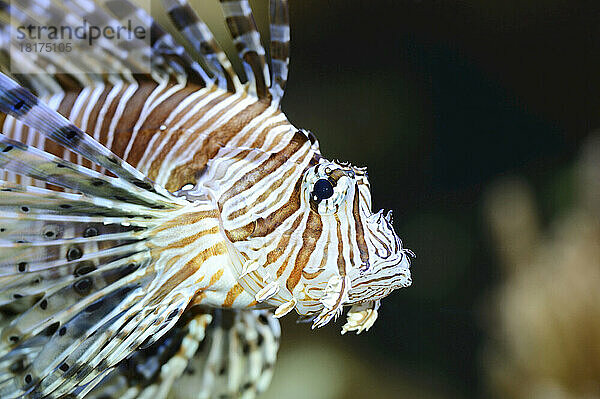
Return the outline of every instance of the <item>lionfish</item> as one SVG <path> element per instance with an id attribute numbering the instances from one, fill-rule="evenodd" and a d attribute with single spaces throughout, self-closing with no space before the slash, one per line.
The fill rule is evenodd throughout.
<path id="1" fill-rule="evenodd" d="M 254 397 L 269 385 L 280 339 L 279 318 L 293 310 L 316 328 L 324 325 L 350 307 L 342 332 L 369 330 L 377 317 L 380 300 L 397 288 L 410 286 L 410 250 L 405 249 L 393 229 L 391 213 L 373 212 L 366 169 L 322 158 L 316 136 L 291 124 L 280 108 L 288 73 L 290 29 L 287 0 L 270 0 L 270 63 L 247 0 L 220 0 L 225 19 L 247 78 L 243 83 L 208 28 L 185 0 L 163 0 L 164 9 L 182 38 L 178 40 L 142 9 L 127 0 L 21 0 L 12 4 L 1 1 L 2 19 L 2 54 L 38 73 L 9 75 L 5 56 L 0 82 L 0 166 L 3 170 L 0 192 L 0 398 L 161 398 L 185 388 L 192 397 Z M 114 26 L 130 21 L 152 27 L 149 47 L 100 41 L 93 48 L 75 39 L 70 53 L 14 52 L 15 23 L 64 26 L 86 20 Z M 144 74 L 135 72 L 138 63 L 150 60 L 151 70 Z M 65 64 L 77 72 L 65 73 Z"/>

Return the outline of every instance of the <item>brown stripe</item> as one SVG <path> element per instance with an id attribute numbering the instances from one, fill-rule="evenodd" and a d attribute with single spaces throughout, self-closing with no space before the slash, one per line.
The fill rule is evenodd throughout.
<path id="1" fill-rule="evenodd" d="M 244 34 L 253 31 L 257 31 L 256 25 L 254 21 L 252 15 L 248 16 L 231 16 L 226 18 L 226 22 L 232 36 L 235 39 Z"/>
<path id="2" fill-rule="evenodd" d="M 288 125 L 290 123 L 286 120 L 284 120 L 279 122 L 273 123 L 263 129 L 258 135 L 255 140 L 250 146 L 252 148 L 261 148 L 263 145 L 267 137 L 271 130 L 279 126 Z M 273 142 L 272 146 L 280 144 L 280 138 L 282 137 L 282 133 L 279 133 L 277 137 Z M 290 132 L 284 132 L 283 131 L 284 135 Z"/>
<path id="3" fill-rule="evenodd" d="M 152 162 L 149 169 L 148 176 L 151 179 L 156 179 L 167 154 L 169 153 L 169 149 L 173 147 L 181 139 L 181 135 L 187 131 L 191 126 L 212 108 L 227 98 L 231 94 L 227 93 L 224 93 L 211 101 L 198 110 L 192 117 L 176 130 L 169 130 L 168 125 L 163 139 L 160 143 L 156 142 L 155 146 L 163 145 L 166 150 L 161 151 Z M 223 109 L 219 114 L 215 115 L 206 123 L 196 130 L 200 133 L 212 122 L 222 115 Z M 169 190 L 178 190 L 182 185 L 170 183 L 170 177 L 166 188 Z M 188 113 L 193 108 L 194 104 L 190 104 L 187 110 L 183 111 L 182 114 Z M 194 136 L 191 140 L 198 140 L 198 136 Z M 155 151 L 154 147 L 151 151 Z M 206 163 L 201 166 L 204 167 Z M 167 139 L 166 143 L 163 142 Z"/>
<path id="4" fill-rule="evenodd" d="M 296 170 L 294 167 L 290 167 L 286 172 L 264 191 L 252 204 L 248 204 L 226 216 L 228 220 L 232 220 L 247 213 L 249 209 L 251 209 L 264 202 L 272 192 L 276 191 L 279 188 L 285 183 Z M 261 214 L 264 210 L 272 205 L 272 203 L 276 203 L 279 202 L 285 193 L 283 190 L 272 202 L 268 204 L 264 204 L 263 209 L 262 209 L 256 213 Z"/>
<path id="5" fill-rule="evenodd" d="M 318 271 L 313 273 L 307 273 L 303 271 L 303 277 L 310 279 L 316 278 L 319 275 L 325 270 L 325 268 L 327 261 L 327 255 L 329 247 L 329 245 L 331 241 L 330 237 L 327 237 L 325 241 L 325 246 L 323 250 L 323 256 L 322 256 Z"/>
<path id="6" fill-rule="evenodd" d="M 79 91 L 71 91 L 66 93 L 57 109 L 57 111 L 61 114 L 66 118 L 68 118 L 71 111 L 76 100 L 80 93 L 80 89 Z M 63 158 L 64 147 L 57 143 L 49 139 L 44 141 L 44 150 L 58 157 Z"/>
<path id="7" fill-rule="evenodd" d="M 260 126 L 260 123 L 249 129 L 239 138 L 239 143 L 243 143 L 247 142 Z M 271 117 L 275 117 L 279 115 L 282 111 L 278 110 L 270 114 L 266 114 L 263 116 L 267 117 L 263 120 L 265 120 Z"/>
<path id="8" fill-rule="evenodd" d="M 200 132 L 212 123 L 214 122 L 216 115 L 220 116 L 240 101 L 240 98 L 235 99 L 233 103 L 230 101 L 227 107 L 223 108 L 214 115 L 208 121 L 204 121 L 202 125 L 198 126 L 198 122 L 203 118 L 207 112 L 217 105 L 231 97 L 233 93 L 224 93 L 215 88 L 212 90 L 208 90 L 199 97 L 196 97 L 193 103 L 188 103 L 187 108 L 178 113 L 173 120 L 172 124 L 177 124 L 181 122 L 179 129 L 183 131 L 189 131 L 192 127 Z M 200 109 L 196 109 L 193 113 L 191 111 L 198 103 L 203 101 L 208 96 L 216 92 L 220 95 L 214 97 L 209 102 L 204 104 Z"/>
<path id="9" fill-rule="evenodd" d="M 290 252 L 287 257 L 279 268 L 276 274 L 276 277 L 279 278 L 284 273 L 286 269 L 290 259 L 292 255 L 292 252 Z"/>
<path id="10" fill-rule="evenodd" d="M 256 83 L 256 94 L 259 99 L 263 99 L 267 98 L 270 94 L 267 90 L 265 78 L 263 70 L 265 63 L 265 57 L 256 53 L 255 51 L 247 51 L 243 56 L 244 61 L 251 67 Z"/>
<path id="11" fill-rule="evenodd" d="M 289 230 L 284 233 L 278 243 L 276 248 L 269 252 L 266 259 L 265 266 L 273 264 L 283 255 L 288 245 L 289 241 L 291 237 L 291 233 L 297 229 L 304 215 L 300 214 L 293 223 Z"/>
<path id="12" fill-rule="evenodd" d="M 289 131 L 283 131 L 279 133 L 275 136 L 273 140 L 270 141 L 270 145 L 267 147 L 262 149 L 268 152 L 273 152 L 277 146 L 278 147 L 282 142 L 284 142 L 291 139 L 289 138 L 295 136 L 296 133 L 300 134 L 304 136 L 304 135 L 305 134 L 300 131 L 293 132 L 288 130 Z M 306 137 L 308 141 L 309 140 L 307 135 Z"/>
<path id="13" fill-rule="evenodd" d="M 224 271 L 223 269 L 219 269 L 211 278 L 208 285 L 205 287 L 203 288 L 206 289 L 210 287 L 220 280 L 224 273 Z"/>
<path id="14" fill-rule="evenodd" d="M 182 248 L 193 243 L 202 237 L 213 234 L 219 234 L 219 228 L 220 227 L 216 226 L 209 229 L 198 232 L 193 235 L 184 237 L 180 240 L 172 243 L 169 243 L 166 247 L 166 249 Z"/>
<path id="15" fill-rule="evenodd" d="M 304 278 L 309 280 L 317 277 L 326 269 L 321 269 L 317 271 L 316 272 L 310 273 L 303 271 L 302 270 L 302 275 Z M 323 258 L 326 259 L 326 257 Z"/>
<path id="16" fill-rule="evenodd" d="M 167 230 L 176 226 L 193 224 L 207 218 L 218 218 L 219 216 L 218 211 L 200 211 L 198 212 L 190 213 L 186 213 L 177 217 L 166 222 L 157 227 L 153 230 L 155 233 Z"/>
<path id="17" fill-rule="evenodd" d="M 337 214 L 335 214 L 337 234 L 338 246 L 337 251 L 338 249 L 338 254 L 337 263 L 338 269 L 340 276 L 346 276 L 345 267 L 345 261 L 343 255 L 343 240 L 341 230 L 341 223 Z"/>
<path id="18" fill-rule="evenodd" d="M 134 126 L 138 121 L 145 104 L 151 94 L 158 86 L 158 84 L 154 82 L 142 82 L 133 95 L 129 98 L 113 133 L 113 139 L 112 141 L 111 150 L 120 157 L 122 158 L 133 133 Z M 168 90 L 169 86 L 164 89 Z"/>
<path id="19" fill-rule="evenodd" d="M 355 188 L 353 208 L 353 217 L 355 222 L 356 236 L 357 245 L 358 247 L 361 260 L 365 268 L 369 268 L 368 252 L 368 248 L 364 236 L 364 229 L 362 223 L 360 212 L 359 203 L 359 189 L 358 184 L 355 184 Z"/>
<path id="20" fill-rule="evenodd" d="M 276 60 L 286 61 L 289 56 L 289 41 L 283 42 L 275 41 L 271 41 L 270 45 L 271 51 L 271 55 L 272 59 L 278 59 Z"/>
<path id="21" fill-rule="evenodd" d="M 320 214 L 310 211 L 309 214 L 305 229 L 302 235 L 303 243 L 296 258 L 294 267 L 290 275 L 287 280 L 287 287 L 290 292 L 292 292 L 298 283 L 302 275 L 302 271 L 307 265 L 311 255 L 315 249 L 323 227 Z"/>
<path id="22" fill-rule="evenodd" d="M 224 301 L 223 306 L 224 307 L 231 307 L 233 304 L 236 298 L 243 292 L 243 287 L 239 284 L 235 284 L 228 292 Z"/>
<path id="23" fill-rule="evenodd" d="M 221 64 L 220 64 L 222 72 L 222 75 L 226 77 L 225 78 L 227 83 L 227 91 L 231 92 L 235 92 L 235 85 L 231 75 L 229 71 Z M 210 41 L 214 43 L 214 40 Z"/>
<path id="24" fill-rule="evenodd" d="M 57 82 L 63 89 L 66 92 L 74 91 L 78 91 L 82 89 L 81 84 L 78 80 L 73 77 L 72 75 L 64 73 L 61 73 L 53 75 Z"/>

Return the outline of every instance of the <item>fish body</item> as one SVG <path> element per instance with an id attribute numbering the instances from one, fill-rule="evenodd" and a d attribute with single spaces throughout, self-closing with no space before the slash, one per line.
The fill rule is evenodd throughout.
<path id="1" fill-rule="evenodd" d="M 4 175 L 0 190 L 0 299 L 4 317 L 0 323 L 0 398 L 110 397 L 166 397 L 177 380 L 198 384 L 198 397 L 252 397 L 266 388 L 271 377 L 280 335 L 277 318 L 294 311 L 320 328 L 350 306 L 343 332 L 367 330 L 374 324 L 381 299 L 395 289 L 410 285 L 410 256 L 392 228 L 391 214 L 373 213 L 366 169 L 322 158 L 316 136 L 291 124 L 279 107 L 287 79 L 289 40 L 287 1 L 270 0 L 270 67 L 247 1 L 222 1 L 224 15 L 249 81 L 242 83 L 205 24 L 184 0 L 163 0 L 165 10 L 204 67 L 146 13 L 129 2 L 70 0 L 66 4 L 33 0 L 20 8 L 4 4 L 2 8 L 21 24 L 54 16 L 54 21 L 91 20 L 123 25 L 126 20 L 142 21 L 152 27 L 150 55 L 133 43 L 126 52 L 105 43 L 92 52 L 76 42 L 69 57 L 41 57 L 19 60 L 44 72 L 68 66 L 85 73 L 0 76 L 0 127 L 0 165 Z M 145 56 L 152 62 L 152 73 L 141 75 L 132 71 Z M 3 37 L 4 52 L 10 50 L 11 41 Z M 2 30 L 8 37 L 14 27 L 3 25 Z M 111 73 L 94 73 L 101 66 Z"/>

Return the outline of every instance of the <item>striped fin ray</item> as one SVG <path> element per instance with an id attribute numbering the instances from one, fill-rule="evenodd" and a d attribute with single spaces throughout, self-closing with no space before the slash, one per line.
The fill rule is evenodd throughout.
<path id="1" fill-rule="evenodd" d="M 287 0 L 270 0 L 269 12 L 270 18 L 270 52 L 271 58 L 272 80 L 271 92 L 273 96 L 273 101 L 279 104 L 284 94 L 288 75 L 289 65 L 290 32 L 289 19 L 289 9 Z"/>
<path id="2" fill-rule="evenodd" d="M 172 202 L 178 202 L 170 193 L 160 186 L 155 184 L 141 173 L 126 163 L 106 148 L 78 128 L 57 112 L 38 100 L 34 95 L 3 74 L 0 74 L 0 111 L 10 115 L 49 138 L 113 173 L 131 186 L 134 186 Z"/>
<path id="3" fill-rule="evenodd" d="M 280 330 L 278 321 L 267 311 L 214 310 L 210 311 L 202 307 L 192 307 L 184 313 L 174 328 L 150 346 L 134 352 L 132 356 L 125 360 L 95 389 L 86 398 L 92 399 L 110 399 L 133 398 L 163 399 L 168 397 L 205 399 L 217 397 L 249 399 L 264 391 L 270 381 L 279 344 Z"/>
<path id="4" fill-rule="evenodd" d="M 131 356 L 124 360 L 94 389 L 85 397 L 90 399 L 131 398 L 150 398 L 154 399 L 165 398 L 173 386 L 174 381 L 186 372 L 189 362 L 205 339 L 207 328 L 213 319 L 212 315 L 196 307 L 186 311 L 171 330 L 151 345 L 145 345 L 134 352 Z"/>
<path id="5" fill-rule="evenodd" d="M 198 16 L 186 0 L 162 0 L 163 5 L 171 20 L 175 26 L 192 46 L 196 52 L 202 59 L 215 77 L 220 88 L 234 92 L 240 91 L 242 87 L 238 77 L 233 68 L 230 61 L 217 42 L 209 28 Z"/>
<path id="6" fill-rule="evenodd" d="M 158 214 L 137 205 L 107 200 L 98 201 L 97 205 L 88 197 L 30 187 L 28 192 L 12 185 L 9 192 L 6 188 L 1 189 L 0 204 L 0 247 L 3 257 L 0 261 L 0 278 L 5 276 L 0 291 L 16 288 L 8 282 L 15 280 L 19 283 L 24 272 L 29 277 L 57 270 L 68 275 L 75 273 L 77 268 L 89 265 L 94 266 L 144 250 L 144 242 L 148 237 L 148 231 L 153 227 L 159 225 Z M 22 296 L 22 292 L 18 291 L 7 293 Z M 37 281 L 37 290 L 41 287 L 41 281 Z M 10 186 L 5 183 L 2 187 Z"/>
<path id="7" fill-rule="evenodd" d="M 195 397 L 205 399 L 217 397 L 238 398 L 253 398 L 265 390 L 271 379 L 280 339 L 280 329 L 278 320 L 268 311 L 214 310 L 213 321 L 206 331 L 206 337 L 189 363 L 185 373 L 178 379 L 179 383 L 172 387 L 171 394 L 175 397 L 189 397 L 191 392 L 197 393 Z"/>
<path id="8" fill-rule="evenodd" d="M 63 209 L 62 213 L 43 215 L 43 220 L 26 219 L 26 226 L 43 230 L 25 232 L 32 242 L 16 242 L 12 225 L 6 223 L 13 215 L 7 211 L 0 214 L 0 224 L 6 235 L 0 242 L 2 261 L 0 265 L 0 303 L 5 303 L 0 312 L 16 308 L 9 321 L 0 324 L 0 398 L 32 397 L 37 398 L 70 394 L 82 397 L 143 343 L 157 340 L 174 325 L 188 305 L 194 291 L 192 284 L 197 278 L 192 273 L 190 282 L 184 284 L 187 274 L 180 275 L 180 267 L 169 267 L 181 257 L 192 260 L 199 248 L 188 247 L 167 249 L 169 242 L 182 240 L 166 227 L 169 223 L 179 229 L 184 220 L 174 221 L 183 211 L 174 210 L 149 218 L 126 218 L 112 215 L 109 205 L 99 209 L 110 216 L 97 216 L 91 211 L 88 216 L 81 216 L 92 203 L 82 195 L 82 202 L 77 205 L 76 194 L 60 193 L 43 200 L 48 190 L 35 188 L 18 190 L 13 186 L 11 191 L 2 193 L 3 203 L 10 207 L 10 195 L 21 197 L 40 193 L 40 209 L 53 207 L 57 198 L 70 201 L 72 207 Z M 53 223 L 52 216 L 67 223 Z M 125 208 L 113 211 L 117 216 Z M 70 217 L 83 223 L 69 222 Z M 124 204 L 141 208 L 135 204 Z M 156 212 L 148 208 L 147 213 Z"/>
<path id="9" fill-rule="evenodd" d="M 271 95 L 268 89 L 270 86 L 270 76 L 268 66 L 266 62 L 265 51 L 261 43 L 260 36 L 252 12 L 252 10 L 247 0 L 220 0 L 229 31 L 232 37 L 245 71 L 248 80 L 250 84 L 249 93 L 261 99 L 269 99 Z"/>
<path id="10" fill-rule="evenodd" d="M 52 262 L 33 264 L 25 262 L 19 262 L 13 271 L 8 267 L 3 267 L 7 273 L 13 273 L 1 277 L 2 285 L 0 292 L 0 303 L 4 305 L 25 297 L 33 298 L 42 295 L 50 296 L 61 290 L 69 294 L 69 287 L 77 287 L 77 297 L 70 296 L 72 300 L 77 301 L 80 294 L 85 292 L 90 283 L 89 279 L 79 278 L 96 270 L 102 270 L 96 277 L 109 276 L 117 276 L 117 270 L 123 270 L 127 266 L 132 268 L 141 263 L 147 256 L 140 249 L 139 241 L 131 244 L 122 244 L 112 249 L 94 250 L 112 243 L 108 240 L 103 242 L 99 240 L 80 244 L 75 243 L 56 250 L 63 255 Z M 34 319 L 38 315 L 33 313 L 28 316 L 30 325 L 19 325 L 20 331 L 29 335 L 38 333 L 40 329 L 48 325 L 48 321 Z M 131 241 L 135 239 L 122 234 L 120 238 Z M 94 287 L 100 287 L 97 283 Z M 101 283 L 106 284 L 107 280 Z M 1 252 L 5 252 L 3 247 Z M 65 305 L 66 301 L 61 302 Z"/>
<path id="11" fill-rule="evenodd" d="M 37 368 L 42 370 L 42 374 L 58 366 L 58 372 L 49 373 L 39 388 L 40 392 L 47 391 L 59 396 L 73 392 L 80 397 L 95 386 L 101 378 L 117 367 L 121 361 L 147 339 L 157 333 L 156 340 L 160 337 L 159 330 L 167 331 L 171 329 L 188 302 L 180 299 L 165 303 L 159 308 L 143 307 L 138 304 L 134 305 L 135 312 L 129 311 L 117 313 L 113 309 L 108 316 L 114 318 L 97 329 L 93 328 L 86 328 L 88 334 L 95 333 L 92 339 L 93 345 L 78 346 L 62 363 L 54 360 L 55 354 L 40 353 L 48 360 L 46 369 Z M 117 334 L 124 335 L 125 339 L 114 339 L 117 332 L 111 330 L 114 324 L 124 326 Z M 69 365 L 69 369 L 65 370 L 64 364 Z M 82 380 L 78 380 L 81 375 L 86 377 Z M 58 350 L 63 349 L 56 345 Z"/>
<path id="12" fill-rule="evenodd" d="M 135 308 L 137 301 L 157 274 L 150 266 L 150 255 L 140 247 L 129 246 L 129 251 L 116 256 L 99 256 L 103 251 L 98 251 L 96 257 L 90 257 L 84 262 L 81 257 L 76 265 L 58 266 L 46 271 L 24 273 L 28 283 L 31 275 L 38 281 L 29 285 L 43 287 L 43 292 L 24 292 L 27 282 L 18 282 L 11 285 L 3 283 L 3 287 L 20 290 L 25 299 L 36 303 L 14 318 L 2 331 L 2 355 L 0 359 L 1 380 L 0 385 L 0 394 L 3 398 L 16 397 L 26 392 L 29 397 L 41 397 L 57 390 L 64 381 L 67 364 L 75 370 L 87 362 L 77 364 L 76 360 L 85 359 L 84 352 L 93 351 L 88 357 L 97 353 L 110 337 L 114 337 L 119 327 L 140 312 L 139 306 Z M 37 350 L 33 349 L 22 367 L 15 372 L 7 372 L 15 362 L 23 362 L 22 351 L 34 345 Z M 81 375 L 74 379 L 75 385 L 91 374 L 94 370 L 80 371 Z M 153 317 L 149 317 L 148 323 L 157 321 Z"/>
<path id="13" fill-rule="evenodd" d="M 19 302 L 26 301 L 33 304 L 21 310 L 2 330 L 0 345 L 0 397 L 43 397 L 51 393 L 57 396 L 95 385 L 101 375 L 117 365 L 122 358 L 141 344 L 146 338 L 169 328 L 185 308 L 190 297 L 175 290 L 157 300 L 158 293 L 151 288 L 161 276 L 161 270 L 148 242 L 152 235 L 152 227 L 160 225 L 157 213 L 148 207 L 132 218 L 122 215 L 128 208 L 133 211 L 145 207 L 135 204 L 104 201 L 95 210 L 93 201 L 88 197 L 64 193 L 48 194 L 49 190 L 34 188 L 25 189 L 12 185 L 10 191 L 2 191 L 2 208 L 25 206 L 18 202 L 38 194 L 39 201 L 28 200 L 24 216 L 3 210 L 0 216 L 3 238 L 0 242 L 0 303 L 18 307 Z M 32 238 L 30 242 L 12 241 L 19 232 Z M 60 198 L 67 207 L 55 206 Z M 122 338 L 115 341 L 117 334 Z"/>
<path id="14" fill-rule="evenodd" d="M 157 213 L 139 205 L 107 198 L 93 198 L 76 194 L 67 193 L 30 186 L 23 186 L 7 182 L 0 181 L 0 192 L 4 193 L 0 198 L 0 209 L 3 215 L 11 214 L 34 215 L 63 215 L 67 214 L 75 216 L 116 217 L 132 221 L 132 219 L 143 220 L 157 218 Z M 108 182 L 105 176 L 99 175 L 97 180 L 93 180 L 96 185 L 101 182 Z M 15 203 L 21 205 L 15 209 Z"/>
<path id="15" fill-rule="evenodd" d="M 174 206 L 166 201 L 157 201 L 157 196 L 129 183 L 125 182 L 121 179 L 109 177 L 89 169 L 61 159 L 45 152 L 8 138 L 0 133 L 0 168 L 62 187 L 82 192 L 96 197 L 113 198 L 126 202 L 145 205 L 158 209 L 162 209 Z M 13 189 L 9 187 L 4 187 L 5 193 Z"/>
<path id="16" fill-rule="evenodd" d="M 151 30 L 150 34 L 151 56 L 153 70 L 157 68 L 163 68 L 167 65 L 169 74 L 178 79 L 185 77 L 185 79 L 195 83 L 202 87 L 214 85 L 214 83 L 204 70 L 168 32 L 161 26 L 144 10 L 138 7 L 128 0 L 110 1 L 112 0 L 104 0 L 97 2 L 104 5 L 107 14 L 113 16 L 122 23 L 125 21 L 137 21 L 138 26 L 149 26 Z M 80 2 L 83 0 L 72 0 L 71 1 Z"/>

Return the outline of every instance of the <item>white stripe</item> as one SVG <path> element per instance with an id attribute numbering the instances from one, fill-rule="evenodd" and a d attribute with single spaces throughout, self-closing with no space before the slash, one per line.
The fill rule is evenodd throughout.
<path id="1" fill-rule="evenodd" d="M 101 130 L 106 117 L 109 108 L 123 87 L 124 82 L 119 80 L 108 93 L 106 98 L 99 112 L 94 129 L 93 134 L 94 139 L 98 142 L 100 142 Z M 102 168 L 97 165 L 93 164 L 92 167 L 93 170 L 100 171 Z"/>
<path id="2" fill-rule="evenodd" d="M 260 55 L 265 55 L 265 51 L 260 42 L 260 32 L 252 30 L 241 35 L 237 37 L 234 41 L 235 45 L 236 44 L 242 43 L 244 46 L 243 50 L 240 54 L 241 59 L 249 51 L 256 51 Z"/>
<path id="3" fill-rule="evenodd" d="M 290 41 L 290 29 L 289 25 L 277 25 L 273 24 L 271 25 L 270 26 L 270 33 L 271 41 L 286 42 Z"/>
<path id="4" fill-rule="evenodd" d="M 139 86 L 136 82 L 128 86 L 120 99 L 116 110 L 112 117 L 108 133 L 106 147 L 110 149 L 114 138 L 114 133 L 129 100 L 134 94 L 137 90 Z"/>

